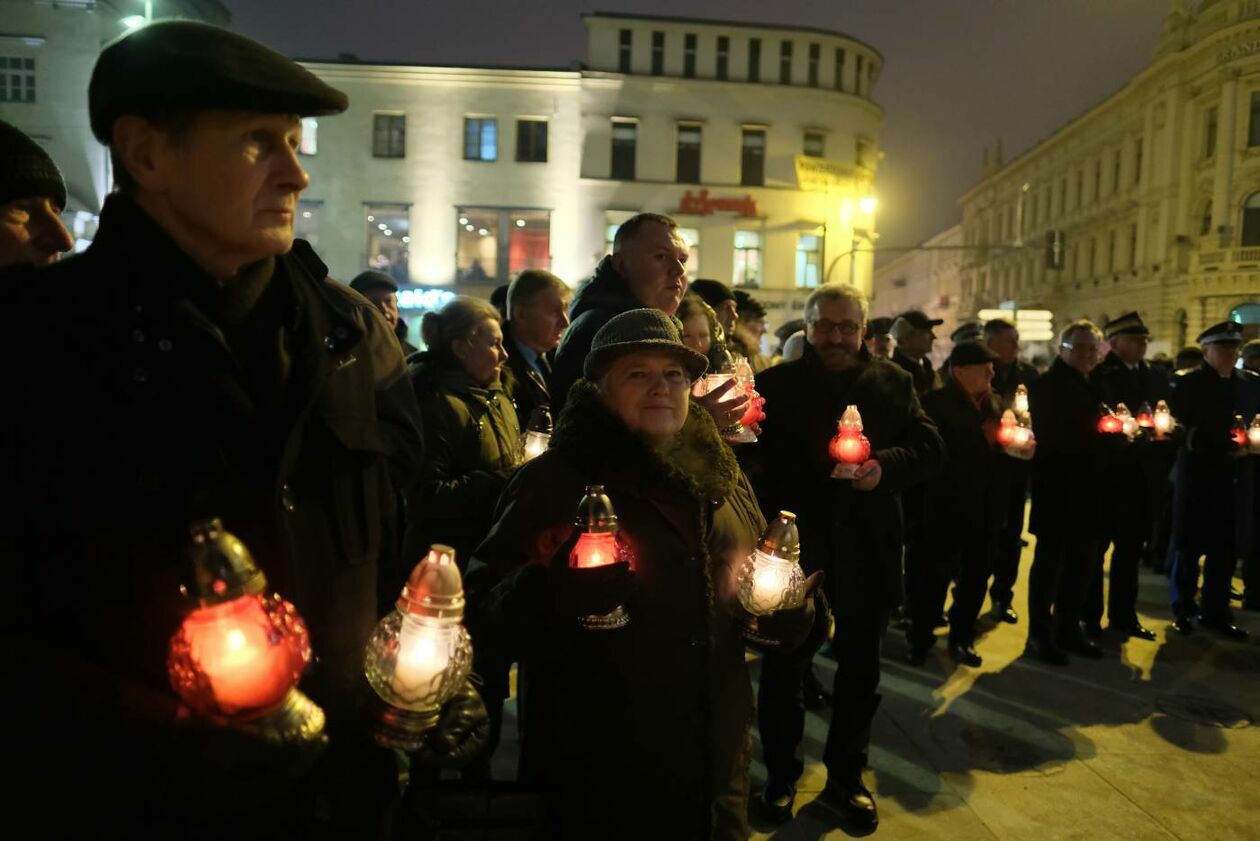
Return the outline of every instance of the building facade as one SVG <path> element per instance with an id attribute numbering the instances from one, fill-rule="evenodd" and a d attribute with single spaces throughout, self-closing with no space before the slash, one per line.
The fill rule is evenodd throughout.
<path id="1" fill-rule="evenodd" d="M 411 287 L 402 301 L 420 308 L 430 301 L 418 289 L 485 294 L 527 267 L 549 268 L 573 285 L 588 275 L 610 247 L 615 226 L 639 211 L 673 215 L 692 249 L 688 273 L 754 289 L 776 322 L 798 314 L 809 289 L 826 279 L 852 279 L 869 289 L 874 221 L 873 195 L 883 111 L 871 98 L 884 61 L 876 50 L 844 34 L 809 29 L 685 19 L 593 14 L 584 16 L 588 34 L 587 61 L 577 69 L 485 68 L 310 61 L 305 66 L 350 95 L 348 113 L 307 123 L 304 160 L 313 180 L 303 199 L 298 224 L 338 276 L 348 277 L 367 267 L 382 269 Z"/>
<path id="2" fill-rule="evenodd" d="M 1208 325 L 1230 318 L 1242 322 L 1249 336 L 1260 334 L 1260 2 L 1256 0 L 1206 0 L 1194 10 L 1177 0 L 1167 17 L 1152 63 L 1117 92 L 1011 161 L 988 160 L 983 178 L 960 201 L 965 246 L 959 305 L 967 314 L 1002 304 L 1053 310 L 1057 326 L 1079 316 L 1099 322 L 1136 308 L 1153 331 L 1152 352 L 1176 353 Z M 1047 235 L 1062 232 L 1062 268 L 1047 259 Z"/>
<path id="3" fill-rule="evenodd" d="M 140 0 L 43 0 L 0 0 L 0 119 L 13 124 L 44 146 L 61 170 L 67 184 L 68 200 L 64 220 L 82 248 L 95 232 L 95 220 L 113 183 L 107 151 L 93 137 L 89 123 L 87 90 L 92 71 L 101 48 L 137 23 L 146 5 Z M 230 21 L 228 11 L 216 0 L 163 0 L 156 5 L 155 16 L 203 20 L 223 27 Z"/>
<path id="4" fill-rule="evenodd" d="M 874 269 L 872 292 L 870 298 L 870 315 L 892 317 L 911 309 L 923 310 L 931 319 L 941 318 L 944 323 L 934 331 L 939 338 L 930 357 L 938 366 L 948 355 L 951 346 L 947 338 L 960 323 L 968 319 L 959 306 L 963 259 L 963 238 L 961 225 L 955 225 L 935 235 L 918 246 Z"/>

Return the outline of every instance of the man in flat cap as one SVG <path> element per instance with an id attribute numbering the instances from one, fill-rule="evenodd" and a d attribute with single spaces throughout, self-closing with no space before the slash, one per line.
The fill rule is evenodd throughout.
<path id="1" fill-rule="evenodd" d="M 1013 595 L 1018 576 L 1021 555 L 1024 545 L 1023 532 L 1031 474 L 1031 462 L 1008 458 L 1002 462 L 1009 494 L 1002 533 L 997 540 L 992 563 L 992 580 L 990 585 L 991 615 L 996 620 L 1010 624 L 1018 623 L 1018 616 L 1013 607 Z M 1013 408 L 1019 385 L 1029 389 L 1040 375 L 1034 366 L 1020 358 L 1021 348 L 1019 331 L 1012 321 L 1001 318 L 988 320 L 983 326 L 983 342 L 997 357 L 992 387 L 1004 410 Z"/>
<path id="2" fill-rule="evenodd" d="M 1139 565 L 1155 535 L 1155 514 L 1162 510 L 1175 449 L 1169 440 L 1157 440 L 1145 435 L 1130 446 L 1111 451 L 1104 469 L 1107 475 L 1109 492 L 1099 496 L 1108 534 L 1097 544 L 1092 583 L 1082 617 L 1087 635 L 1100 636 L 1103 607 L 1103 565 L 1108 544 L 1112 546 L 1106 604 L 1108 627 L 1122 636 L 1154 641 L 1156 634 L 1141 625 L 1136 610 Z M 1137 312 L 1130 312 L 1104 324 L 1104 334 L 1110 349 L 1105 358 L 1090 374 L 1102 402 L 1114 409 L 1123 403 L 1135 417 L 1143 406 L 1152 411 L 1160 400 L 1168 399 L 1168 378 L 1145 361 L 1150 332 Z"/>
<path id="3" fill-rule="evenodd" d="M 293 239 L 295 204 L 309 180 L 297 157 L 302 116 L 340 113 L 347 98 L 286 57 L 239 35 L 202 23 L 157 22 L 107 45 L 97 61 L 89 91 L 90 125 L 113 159 L 118 189 L 105 202 L 96 239 L 86 253 L 17 277 L 28 312 L 63 310 L 70 328 L 53 344 L 37 328 L 18 340 L 40 348 L 16 374 L 21 417 L 6 419 L 1 494 L 6 500 L 0 550 L 17 611 L 6 616 L 5 656 L 21 660 L 8 673 L 25 675 L 20 719 L 39 745 L 19 744 L 17 763 L 38 804 L 64 790 L 66 761 L 77 778 L 75 815 L 122 837 L 240 837 L 245 828 L 277 837 L 369 835 L 398 777 L 391 758 L 371 744 L 359 719 L 364 645 L 374 628 L 378 561 L 398 551 L 384 542 L 395 491 L 412 481 L 422 447 L 417 409 L 397 341 L 375 306 L 333 279 L 307 244 Z M 184 608 L 178 588 L 190 523 L 215 516 L 250 549 L 274 589 L 294 604 L 306 621 L 315 658 L 300 687 L 327 713 L 329 746 L 305 774 L 288 749 L 190 714 L 169 690 L 165 652 Z"/>
<path id="4" fill-rule="evenodd" d="M 0 268 L 13 265 L 44 265 L 54 262 L 61 254 L 73 247 L 73 239 L 59 218 L 66 205 L 66 188 L 60 172 L 43 148 L 14 126 L 0 120 Z"/>
<path id="5" fill-rule="evenodd" d="M 716 313 L 718 321 L 727 336 L 732 332 L 738 319 L 737 300 L 735 295 L 727 285 L 718 280 L 701 278 L 692 281 L 689 287 L 689 291 L 699 295 Z"/>
<path id="6" fill-rule="evenodd" d="M 375 305 L 398 338 L 405 357 L 419 350 L 405 340 L 406 332 L 399 311 L 397 293 L 399 288 L 397 282 L 388 274 L 374 270 L 364 270 L 349 283 L 350 288 L 357 292 Z M 399 329 L 402 324 L 404 329 Z"/>
<path id="7" fill-rule="evenodd" d="M 920 522 L 921 539 L 912 543 L 912 550 L 924 556 L 917 564 L 916 591 L 910 595 L 911 614 L 907 659 L 912 665 L 922 665 L 935 641 L 935 629 L 943 610 L 949 583 L 954 580 L 953 600 L 949 615 L 949 656 L 957 663 L 977 668 L 983 661 L 974 649 L 976 620 L 983 605 L 994 544 L 1004 525 L 1009 493 L 1001 461 L 1010 459 L 994 441 L 1002 407 L 990 388 L 997 355 L 975 340 L 955 344 L 948 359 L 946 384 L 923 397 L 923 409 L 936 425 L 945 444 L 945 469 L 924 484 L 924 515 Z"/>
<path id="8" fill-rule="evenodd" d="M 891 360 L 893 355 L 894 343 L 890 333 L 893 322 L 893 318 L 885 317 L 870 318 L 864 338 L 868 352 L 876 357 Z"/>
<path id="9" fill-rule="evenodd" d="M 895 318 L 889 332 L 897 344 L 891 359 L 912 375 L 915 385 L 916 393 L 921 397 L 941 384 L 928 356 L 931 352 L 936 338 L 933 329 L 943 323 L 943 319 L 931 319 L 922 310 L 908 310 Z"/>
<path id="10" fill-rule="evenodd" d="M 1176 631 L 1191 634 L 1197 613 L 1199 625 L 1230 639 L 1245 639 L 1248 633 L 1234 624 L 1230 603 L 1231 583 L 1239 557 L 1246 555 L 1255 536 L 1258 514 L 1255 497 L 1256 459 L 1230 438 L 1236 414 L 1250 420 L 1260 409 L 1260 374 L 1235 368 L 1243 338 L 1241 325 L 1230 320 L 1211 326 L 1196 338 L 1204 353 L 1204 362 L 1198 367 L 1176 373 L 1169 405 L 1175 419 L 1185 431 L 1174 469 L 1174 567 L 1170 581 Z M 1204 557 L 1202 595 L 1196 607 L 1200 557 Z"/>

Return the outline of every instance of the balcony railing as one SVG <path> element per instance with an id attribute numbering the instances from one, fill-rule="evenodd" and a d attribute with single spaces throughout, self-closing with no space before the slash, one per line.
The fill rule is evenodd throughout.
<path id="1" fill-rule="evenodd" d="M 1211 251 L 1200 251 L 1197 256 L 1197 265 L 1206 270 L 1218 270 L 1223 266 L 1231 266 L 1239 264 L 1247 264 L 1260 263 L 1260 247 L 1248 247 L 1235 249 Z"/>

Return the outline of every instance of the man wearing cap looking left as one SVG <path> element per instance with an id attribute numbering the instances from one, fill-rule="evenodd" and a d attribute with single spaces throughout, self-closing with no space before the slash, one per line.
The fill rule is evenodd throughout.
<path id="1" fill-rule="evenodd" d="M 294 210 L 308 179 L 297 158 L 301 117 L 345 111 L 347 98 L 292 61 L 242 36 L 197 22 L 171 21 L 151 24 L 108 45 L 97 60 L 88 92 L 92 129 L 113 158 L 118 190 L 105 201 L 95 242 L 84 254 L 13 278 L 25 311 L 63 310 L 70 328 L 51 343 L 36 324 L 9 337 L 10 348 L 39 347 L 15 373 L 20 417 L 6 417 L 0 493 L 7 501 L 0 539 L 12 609 L 4 612 L 6 671 L 24 677 L 16 716 L 30 736 L 11 739 L 18 783 L 41 809 L 73 779 L 76 808 L 57 815 L 62 824 L 90 820 L 93 830 L 128 837 L 346 837 L 370 835 L 398 779 L 392 756 L 372 746 L 360 727 L 363 646 L 375 626 L 377 573 L 395 489 L 411 481 L 423 442 L 399 344 L 371 303 L 333 280 L 307 244 L 293 239 Z M 300 686 L 327 713 L 329 745 L 319 757 L 300 756 L 235 728 L 196 720 L 170 693 L 165 663 L 167 643 L 182 617 L 178 586 L 190 522 L 215 516 L 249 548 L 270 582 L 305 618 L 316 658 Z"/>
<path id="2" fill-rule="evenodd" d="M 73 247 L 73 239 L 59 217 L 66 205 L 66 188 L 60 172 L 53 161 L 38 144 L 19 130 L 4 121 L 0 121 L 0 268 L 15 265 L 45 265 L 56 261 L 61 254 Z"/>

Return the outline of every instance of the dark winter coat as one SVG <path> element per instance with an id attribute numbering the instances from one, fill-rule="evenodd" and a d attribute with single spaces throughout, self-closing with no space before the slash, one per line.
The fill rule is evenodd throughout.
<path id="1" fill-rule="evenodd" d="M 923 397 L 923 408 L 936 426 L 944 442 L 946 457 L 943 470 L 925 484 L 923 530 L 927 542 L 949 534 L 962 534 L 980 532 L 995 533 L 1004 528 L 1010 488 L 1004 463 L 1015 459 L 1004 454 L 995 442 L 995 434 L 1001 411 L 996 395 L 987 394 L 978 407 L 951 376 L 944 386 Z"/>
<path id="2" fill-rule="evenodd" d="M 118 193 L 106 201 L 96 239 L 86 252 L 47 268 L 22 270 L 0 281 L 25 313 L 57 311 L 65 317 L 53 341 L 37 318 L 25 340 L 18 324 L 6 337 L 23 361 L 7 374 L 14 408 L 5 416 L 1 561 L 5 570 L 4 648 L 7 674 L 23 676 L 23 713 L 5 717 L 40 737 L 39 756 L 55 759 L 55 786 L 61 788 L 69 756 L 83 796 L 96 798 L 109 809 L 139 809 L 148 817 L 203 801 L 206 791 L 247 782 L 267 767 L 243 764 L 218 777 L 234 753 L 225 735 L 172 726 L 176 703 L 167 679 L 166 649 L 184 608 L 178 595 L 191 521 L 216 516 L 249 547 L 273 589 L 294 603 L 306 621 L 317 660 L 301 686 L 328 713 L 333 740 L 345 745 L 362 676 L 362 649 L 376 622 L 376 581 L 382 543 L 396 488 L 412 481 L 422 450 L 419 417 L 396 338 L 372 304 L 327 276 L 326 268 L 303 241 L 276 259 L 250 328 L 235 332 L 217 317 L 218 288 L 135 203 Z M 11 759 L 36 786 L 41 769 L 7 741 Z M 280 809 L 281 764 L 269 789 Z M 98 824 L 126 833 L 80 802 Z M 266 272 L 266 261 L 242 272 Z"/>
<path id="3" fill-rule="evenodd" d="M 931 419 L 923 412 L 909 375 L 893 363 L 872 357 L 865 348 L 860 350 L 857 365 L 838 373 L 826 370 L 813 347 L 806 342 L 803 358 L 772 367 L 757 377 L 757 390 L 766 400 L 762 436 L 757 443 L 739 447 L 739 453 L 767 517 L 784 508 L 797 513 L 802 545 L 801 560 L 807 570 L 826 569 L 832 608 L 839 614 L 857 603 L 875 598 L 892 607 L 900 600 L 903 529 L 900 493 L 937 473 L 944 460 L 944 445 Z M 834 464 L 827 447 L 837 430 L 837 422 L 848 404 L 857 404 L 874 457 L 884 471 L 879 485 L 870 492 L 854 491 L 851 482 L 830 479 Z"/>
<path id="4" fill-rule="evenodd" d="M 1196 368 L 1180 371 L 1174 377 L 1169 409 L 1185 434 L 1174 470 L 1173 534 L 1178 538 L 1178 548 L 1193 555 L 1232 549 L 1238 557 L 1246 554 L 1255 535 L 1256 456 L 1241 456 L 1229 437 L 1235 414 L 1241 414 L 1248 423 L 1260 409 L 1260 377 L 1247 370 L 1235 370 L 1225 379 L 1205 362 Z"/>
<path id="5" fill-rule="evenodd" d="M 515 408 L 520 432 L 525 433 L 532 413 L 538 406 L 550 406 L 551 398 L 548 382 L 523 355 L 520 348 L 510 334 L 511 327 L 509 323 L 504 325 L 504 346 L 509 357 L 503 371 L 503 386 Z"/>
<path id="6" fill-rule="evenodd" d="M 603 405 L 593 385 L 580 380 L 558 422 L 550 449 L 516 472 L 501 499 L 493 530 L 477 551 L 466 581 L 477 656 L 521 663 L 524 699 L 521 779 L 549 791 L 559 824 L 552 837 L 568 839 L 745 839 L 752 694 L 741 637 L 728 612 L 734 603 L 734 575 L 764 526 L 747 480 L 706 412 L 693 405 L 677 444 L 664 456 L 634 434 Z M 574 532 L 573 517 L 588 483 L 603 483 L 619 517 L 620 535 L 633 551 L 637 590 L 625 604 L 631 619 L 626 629 L 601 632 L 583 631 L 555 606 L 551 567 L 568 563 L 558 549 Z"/>
<path id="7" fill-rule="evenodd" d="M 1037 446 L 1033 462 L 1030 532 L 1039 536 L 1076 533 L 1096 538 L 1107 537 L 1107 519 L 1098 495 L 1112 492 L 1105 471 L 1106 465 L 1115 452 L 1128 445 L 1121 434 L 1105 435 L 1097 431 L 1100 397 L 1097 388 L 1075 369 L 1057 357 L 1049 369 L 1030 388 L 1030 410 Z"/>
<path id="8" fill-rule="evenodd" d="M 993 392 L 999 399 L 1000 407 L 1004 410 L 1012 407 L 1016 390 L 1020 384 L 1029 389 L 1040 375 L 1036 367 L 1022 359 L 1018 359 L 1009 366 L 995 364 L 995 371 L 991 386 Z M 1009 485 L 1016 494 L 1025 495 L 1032 468 L 1031 462 L 1014 458 L 1005 458 L 1002 463 L 1001 468 Z"/>
<path id="9" fill-rule="evenodd" d="M 457 563 L 464 569 L 472 552 L 489 531 L 496 502 L 519 456 L 520 433 L 514 407 L 499 381 L 485 387 L 475 384 L 455 359 L 443 359 L 428 351 L 409 357 L 408 369 L 423 417 L 426 459 L 409 500 L 410 519 L 404 567 L 414 564 L 433 542 L 449 545 L 456 550 Z"/>
<path id="10" fill-rule="evenodd" d="M 595 333 L 615 315 L 645 306 L 632 293 L 626 279 L 615 270 L 610 255 L 604 257 L 598 265 L 592 277 L 579 286 L 569 307 L 570 323 L 556 352 L 550 385 L 553 413 L 559 411 L 566 402 L 569 389 L 583 374 L 584 361 L 590 350 Z"/>
<path id="11" fill-rule="evenodd" d="M 916 393 L 920 398 L 929 392 L 940 387 L 941 381 L 929 359 L 925 357 L 921 360 L 916 360 L 906 354 L 898 348 L 894 348 L 892 361 L 904 369 L 912 376 Z"/>

